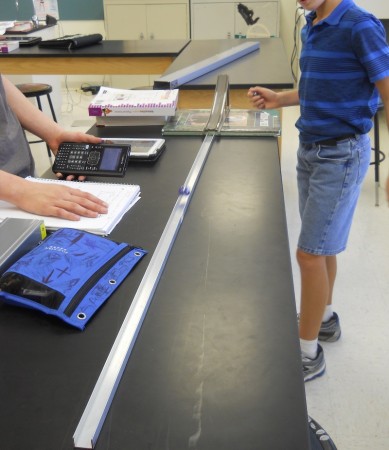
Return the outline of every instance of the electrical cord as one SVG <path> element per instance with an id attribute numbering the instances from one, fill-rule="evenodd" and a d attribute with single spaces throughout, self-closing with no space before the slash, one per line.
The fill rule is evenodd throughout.
<path id="1" fill-rule="evenodd" d="M 70 113 L 73 112 L 74 106 L 76 106 L 81 103 L 82 93 L 78 93 L 78 100 L 76 100 L 72 94 L 71 90 L 68 85 L 68 77 L 66 74 L 64 78 L 65 92 L 65 99 L 67 100 L 64 100 L 62 105 L 63 109 L 62 112 Z M 72 93 L 76 95 L 76 92 Z"/>

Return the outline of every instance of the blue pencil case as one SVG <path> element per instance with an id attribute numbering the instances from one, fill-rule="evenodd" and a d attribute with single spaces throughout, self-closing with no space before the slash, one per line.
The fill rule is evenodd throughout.
<path id="1" fill-rule="evenodd" d="M 57 317 L 69 324 L 82 330 L 97 311 L 118 287 L 147 252 L 143 249 L 124 243 L 118 243 L 109 239 L 86 232 L 68 228 L 58 230 L 45 239 L 36 247 L 22 257 L 7 270 L 0 278 L 0 298 L 10 304 L 32 308 Z"/>

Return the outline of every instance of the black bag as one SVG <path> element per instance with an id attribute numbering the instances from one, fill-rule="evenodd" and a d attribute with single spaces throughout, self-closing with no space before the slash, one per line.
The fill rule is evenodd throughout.
<path id="1" fill-rule="evenodd" d="M 101 34 L 93 34 L 85 35 L 77 34 L 75 35 L 66 35 L 62 37 L 49 40 L 43 40 L 39 43 L 39 47 L 46 48 L 75 49 L 96 44 L 101 42 L 103 38 Z"/>

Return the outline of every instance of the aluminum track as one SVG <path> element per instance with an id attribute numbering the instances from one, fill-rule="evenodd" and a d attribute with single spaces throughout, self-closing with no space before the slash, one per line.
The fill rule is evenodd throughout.
<path id="1" fill-rule="evenodd" d="M 154 294 L 180 227 L 211 148 L 216 133 L 223 123 L 228 105 L 228 75 L 220 75 L 216 84 L 214 102 L 206 129 L 207 132 L 183 186 L 179 190 L 178 198 L 155 250 L 150 262 L 124 320 L 76 429 L 73 438 L 75 448 L 93 449 L 94 448 L 116 392 L 118 386 Z"/>
<path id="2" fill-rule="evenodd" d="M 166 75 L 154 81 L 154 89 L 174 89 L 188 82 L 227 64 L 259 49 L 260 47 L 259 41 L 249 41 L 236 46 L 228 50 L 222 52 L 181 69 Z"/>

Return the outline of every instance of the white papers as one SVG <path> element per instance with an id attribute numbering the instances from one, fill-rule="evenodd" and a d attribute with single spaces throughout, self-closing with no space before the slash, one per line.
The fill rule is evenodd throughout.
<path id="1" fill-rule="evenodd" d="M 16 21 L 0 21 L 0 35 L 3 35 L 6 31 L 9 28 L 13 27 L 15 22 Z"/>

